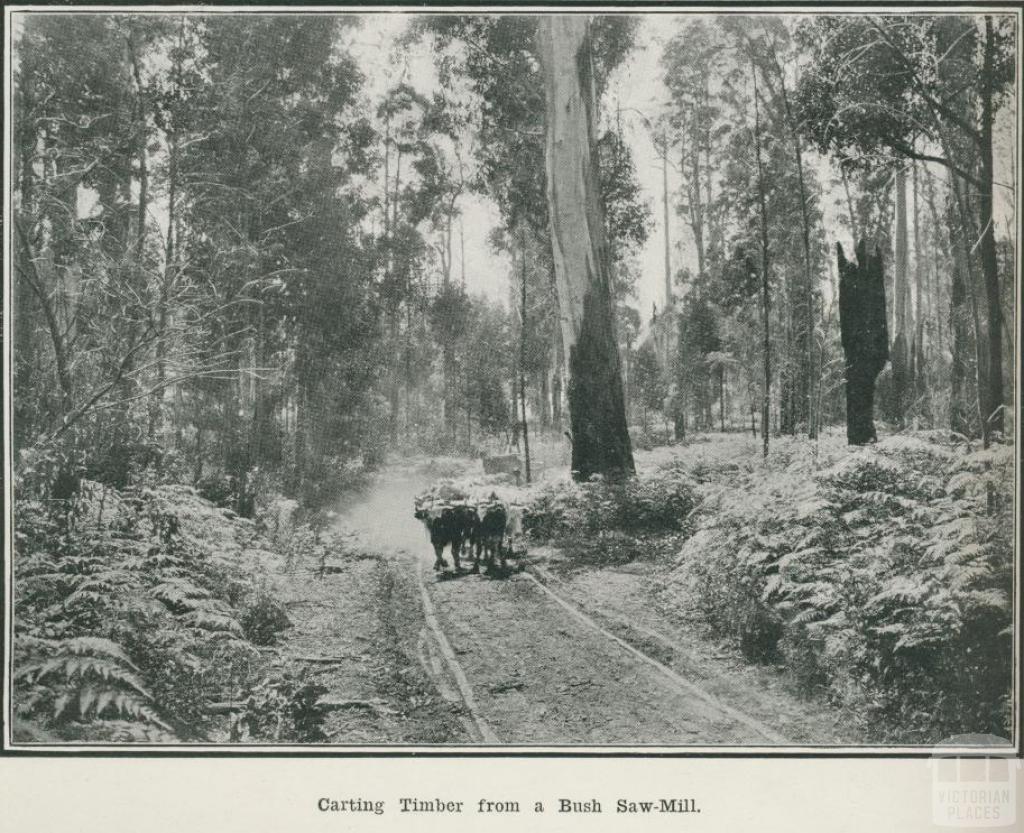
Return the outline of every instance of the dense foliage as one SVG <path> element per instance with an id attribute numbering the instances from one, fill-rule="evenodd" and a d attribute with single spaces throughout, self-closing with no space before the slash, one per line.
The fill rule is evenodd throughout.
<path id="1" fill-rule="evenodd" d="M 784 445 L 770 462 L 775 471 L 770 479 L 752 473 L 701 506 L 694 533 L 685 544 L 668 596 L 684 618 L 704 623 L 712 632 L 735 642 L 750 660 L 783 662 L 809 691 L 823 692 L 836 706 L 851 710 L 878 739 L 928 743 L 966 730 L 1009 736 L 1013 565 L 1012 511 L 1006 502 L 993 515 L 986 512 L 991 491 L 1003 492 L 1012 478 L 1011 449 L 971 450 L 940 435 L 885 439 L 877 447 L 815 459 L 804 450 Z"/>
<path id="2" fill-rule="evenodd" d="M 117 15 L 75 20 L 57 15 L 30 19 L 18 33 L 15 87 L 17 98 L 15 305 L 17 311 L 15 441 L 17 448 L 53 447 L 67 490 L 82 476 L 122 489 L 153 465 L 171 478 L 225 491 L 240 512 L 250 514 L 253 482 L 271 474 L 284 490 L 310 501 L 354 463 L 371 468 L 380 463 L 389 437 L 425 447 L 446 448 L 506 429 L 511 380 L 507 346 L 509 317 L 498 305 L 468 295 L 453 279 L 453 227 L 464 188 L 459 113 L 442 98 L 427 98 L 402 82 L 387 89 L 375 113 L 365 96 L 363 72 L 343 46 L 357 19 L 220 16 L 144 17 Z M 475 340 L 484 335 L 492 342 L 488 372 L 473 364 Z M 438 389 L 445 407 L 430 407 Z"/>
<path id="3" fill-rule="evenodd" d="M 207 502 L 189 488 L 153 482 L 121 491 L 88 481 L 71 501 L 55 505 L 42 498 L 53 459 L 40 453 L 26 456 L 16 485 L 19 491 L 18 566 L 14 587 L 15 738 L 27 740 L 167 742 L 209 740 L 311 741 L 320 739 L 315 702 L 320 693 L 309 683 L 272 668 L 273 644 L 291 624 L 269 581 L 269 571 L 279 560 L 273 545 L 253 524 Z M 222 715 L 211 704 L 234 703 L 230 715 Z"/>
<path id="4" fill-rule="evenodd" d="M 1004 249 L 1013 235 L 1001 194 L 1008 180 L 1013 59 L 1010 41 L 1013 25 L 1007 16 L 813 16 L 798 20 L 771 16 L 682 19 L 660 56 L 669 101 L 655 115 L 656 148 L 673 160 L 675 186 L 665 194 L 682 221 L 680 251 L 669 312 L 653 319 L 646 338 L 656 346 L 670 396 L 664 408 L 680 439 L 689 431 L 751 424 L 756 431 L 809 435 L 842 418 L 844 390 L 834 243 L 878 245 L 884 265 L 892 360 L 878 381 L 879 414 L 891 427 L 947 427 L 970 438 L 997 434 L 1013 397 L 1010 288 L 1015 265 Z M 767 400 L 767 420 L 759 413 Z"/>

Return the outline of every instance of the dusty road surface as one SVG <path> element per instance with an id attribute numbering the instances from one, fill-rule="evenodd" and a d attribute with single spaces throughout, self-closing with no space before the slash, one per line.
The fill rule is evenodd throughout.
<path id="1" fill-rule="evenodd" d="M 832 715 L 789 694 L 766 674 L 718 654 L 694 636 L 680 633 L 646 601 L 645 576 L 601 570 L 559 576 L 558 552 L 540 549 L 531 554 L 525 569 L 503 576 L 435 574 L 426 530 L 412 515 L 413 498 L 432 479 L 409 470 L 391 472 L 342 515 L 337 528 L 346 536 L 345 554 L 328 561 L 326 574 L 305 584 L 306 603 L 291 606 L 294 625 L 288 652 L 305 657 L 318 681 L 329 689 L 325 701 L 335 704 L 327 733 L 335 744 L 398 743 L 565 745 L 756 746 L 831 744 L 843 740 Z"/>

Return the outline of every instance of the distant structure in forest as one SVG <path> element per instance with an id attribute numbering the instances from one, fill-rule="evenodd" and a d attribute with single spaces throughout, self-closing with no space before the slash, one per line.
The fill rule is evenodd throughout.
<path id="1" fill-rule="evenodd" d="M 660 365 L 665 372 L 670 372 L 678 347 L 679 326 L 678 321 L 678 312 L 673 298 L 671 298 L 672 304 L 659 312 L 656 303 L 652 308 L 652 315 L 649 323 L 640 336 L 640 346 L 648 341 L 652 342 Z"/>

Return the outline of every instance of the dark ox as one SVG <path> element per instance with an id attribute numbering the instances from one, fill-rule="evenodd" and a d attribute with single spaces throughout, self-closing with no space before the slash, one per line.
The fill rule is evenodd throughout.
<path id="1" fill-rule="evenodd" d="M 452 505 L 435 503 L 430 505 L 415 505 L 414 516 L 423 522 L 429 533 L 431 542 L 435 552 L 434 570 L 441 570 L 447 566 L 443 556 L 444 547 L 450 547 L 456 572 L 461 568 L 460 555 L 464 544 L 472 541 L 475 529 L 478 523 L 477 513 L 473 507 L 463 504 Z"/>
<path id="2" fill-rule="evenodd" d="M 495 501 L 479 505 L 477 510 L 478 520 L 474 534 L 474 572 L 479 572 L 479 557 L 483 554 L 489 569 L 494 567 L 494 559 L 497 554 L 502 569 L 506 568 L 506 559 L 504 542 L 508 517 L 507 509 L 502 503 Z"/>

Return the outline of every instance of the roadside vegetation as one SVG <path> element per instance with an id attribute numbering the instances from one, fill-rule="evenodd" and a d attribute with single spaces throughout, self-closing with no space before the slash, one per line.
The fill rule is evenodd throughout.
<path id="1" fill-rule="evenodd" d="M 1010 737 L 1013 557 L 1013 508 L 1006 496 L 1012 492 L 1013 450 L 1004 444 L 985 450 L 943 432 L 916 432 L 891 436 L 874 446 L 848 449 L 837 432 L 827 432 L 816 444 L 780 439 L 765 464 L 758 459 L 756 441 L 721 435 L 683 446 L 663 447 L 638 457 L 639 478 L 624 485 L 555 483 L 535 488 L 530 499 L 526 525 L 534 539 L 554 543 L 566 554 L 569 569 L 613 566 L 641 558 L 663 561 L 657 603 L 681 624 L 728 644 L 748 661 L 777 665 L 806 695 L 827 699 L 879 742 L 931 743 L 960 732 L 975 731 Z"/>
<path id="2" fill-rule="evenodd" d="M 154 480 L 121 490 L 86 480 L 70 499 L 51 498 L 53 460 L 41 455 L 23 458 L 15 488 L 19 494 L 14 593 L 14 737 L 35 742 L 322 741 L 323 708 L 316 703 L 323 690 L 278 664 L 277 639 L 291 624 L 275 587 L 283 571 L 311 568 L 324 548 L 316 522 L 296 517 L 297 504 L 291 501 L 259 502 L 256 521 L 239 517 L 233 509 L 207 501 L 194 488 Z"/>

